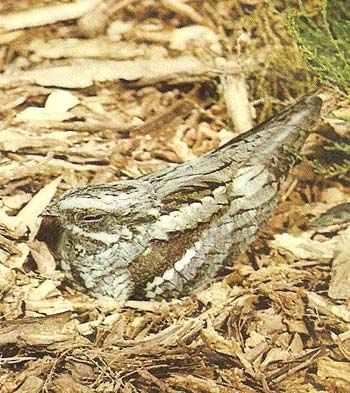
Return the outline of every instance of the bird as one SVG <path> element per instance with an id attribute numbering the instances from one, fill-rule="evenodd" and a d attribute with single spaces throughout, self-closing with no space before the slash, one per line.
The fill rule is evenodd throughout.
<path id="1" fill-rule="evenodd" d="M 259 230 L 272 215 L 277 204 L 280 187 L 296 160 L 294 153 L 300 151 L 310 130 L 319 116 L 322 102 L 318 94 L 309 94 L 294 103 L 270 119 L 239 135 L 217 149 L 197 158 L 137 178 L 71 189 L 65 192 L 46 207 L 42 213 L 43 218 L 38 237 L 47 243 L 70 285 L 94 297 L 109 296 L 119 300 L 135 299 L 154 300 L 177 298 L 185 296 L 217 275 L 226 264 L 245 252 L 248 246 L 257 238 Z"/>

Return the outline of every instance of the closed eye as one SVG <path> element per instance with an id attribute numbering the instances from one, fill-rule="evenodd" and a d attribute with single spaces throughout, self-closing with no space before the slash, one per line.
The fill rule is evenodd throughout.
<path id="1" fill-rule="evenodd" d="M 81 220 L 81 221 L 88 222 L 97 222 L 103 219 L 104 215 L 100 214 L 97 214 L 93 215 L 87 215 L 82 217 Z"/>

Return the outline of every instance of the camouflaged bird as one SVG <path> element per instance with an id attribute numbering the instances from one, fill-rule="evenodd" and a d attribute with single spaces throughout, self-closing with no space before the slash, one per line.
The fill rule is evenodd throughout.
<path id="1" fill-rule="evenodd" d="M 69 281 L 76 287 L 92 295 L 107 295 L 119 299 L 137 298 L 154 299 L 183 296 L 216 275 L 225 264 L 245 251 L 248 245 L 255 239 L 260 228 L 273 213 L 277 203 L 277 195 L 281 181 L 285 178 L 293 164 L 291 150 L 298 151 L 302 146 L 309 130 L 320 112 L 321 100 L 317 95 L 310 95 L 289 107 L 274 117 L 233 139 L 218 149 L 198 158 L 133 180 L 119 181 L 69 190 L 49 205 L 42 214 L 44 219 L 39 236 L 49 244 Z"/>

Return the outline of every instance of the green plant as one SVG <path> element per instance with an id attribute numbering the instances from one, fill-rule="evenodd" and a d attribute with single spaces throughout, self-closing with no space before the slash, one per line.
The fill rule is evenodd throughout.
<path id="1" fill-rule="evenodd" d="M 290 8 L 286 13 L 284 19 L 289 30 L 296 40 L 301 50 L 311 69 L 317 76 L 321 83 L 325 84 L 337 89 L 343 95 L 350 98 L 350 58 L 349 54 L 350 42 L 350 6 L 347 1 L 339 0 L 324 0 L 315 7 L 306 9 L 307 3 L 299 1 L 297 10 Z"/>

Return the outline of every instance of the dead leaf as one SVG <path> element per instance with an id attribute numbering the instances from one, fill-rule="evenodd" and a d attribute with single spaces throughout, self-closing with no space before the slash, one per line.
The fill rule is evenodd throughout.
<path id="1" fill-rule="evenodd" d="M 30 252 L 37 266 L 37 270 L 42 277 L 57 279 L 57 277 L 60 272 L 56 270 L 56 263 L 54 258 L 48 248 L 46 244 L 37 240 L 33 240 L 30 244 L 29 242 Z"/>
<path id="2" fill-rule="evenodd" d="M 328 258 L 332 258 L 334 254 L 334 250 L 339 240 L 335 237 L 327 240 L 321 241 L 314 240 L 311 238 L 314 233 L 312 232 L 303 232 L 298 236 L 294 236 L 287 233 L 281 234 L 276 234 L 275 239 L 270 242 L 272 247 L 286 250 L 290 252 L 294 255 L 299 258 L 309 259 Z"/>
<path id="3" fill-rule="evenodd" d="M 342 379 L 346 381 L 350 384 L 350 362 L 342 362 L 336 361 L 330 358 L 324 358 L 317 361 L 317 375 L 326 378 Z"/>
<path id="4" fill-rule="evenodd" d="M 93 393 L 93 390 L 88 386 L 82 384 L 76 380 L 69 374 L 61 374 L 59 377 L 55 378 L 53 382 L 52 389 L 54 393 L 59 393 L 63 392 L 68 393 Z"/>
<path id="5" fill-rule="evenodd" d="M 310 305 L 326 315 L 333 315 L 340 318 L 346 322 L 350 322 L 350 307 L 344 304 L 340 305 L 335 305 L 328 301 L 327 301 L 319 295 L 315 293 L 307 291 L 306 294 L 308 298 Z"/>
<path id="6" fill-rule="evenodd" d="M 40 378 L 36 376 L 32 375 L 29 375 L 25 380 L 23 384 L 16 390 L 16 393 L 38 393 L 40 392 L 43 385 L 44 385 L 44 381 Z"/>

